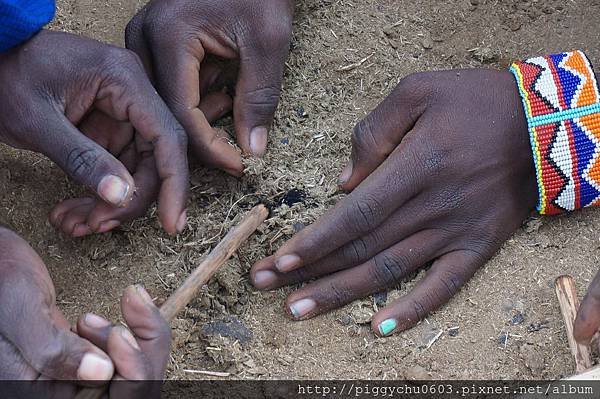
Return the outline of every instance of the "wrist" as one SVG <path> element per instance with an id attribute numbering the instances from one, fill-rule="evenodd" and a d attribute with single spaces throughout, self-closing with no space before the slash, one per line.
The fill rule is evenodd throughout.
<path id="1" fill-rule="evenodd" d="M 535 162 L 532 155 L 532 149 L 528 127 L 527 119 L 519 91 L 518 87 L 512 74 L 508 71 L 502 71 L 503 75 L 506 79 L 507 91 L 506 93 L 507 99 L 513 105 L 509 108 L 514 110 L 511 116 L 512 126 L 511 133 L 513 134 L 508 138 L 512 143 L 509 154 L 507 154 L 515 168 L 515 177 L 519 178 L 522 189 L 521 195 L 521 199 L 529 211 L 533 211 L 535 209 L 539 199 L 539 195 L 536 174 Z"/>
<path id="2" fill-rule="evenodd" d="M 580 51 L 574 51 L 527 59 L 529 60 L 515 62 L 510 69 L 515 78 L 521 99 L 531 145 L 538 189 L 538 210 L 540 214 L 553 215 L 597 204 L 600 198 L 600 167 L 596 155 L 600 150 L 600 145 L 597 139 L 600 135 L 600 94 L 597 83 L 597 77 L 585 55 Z"/>

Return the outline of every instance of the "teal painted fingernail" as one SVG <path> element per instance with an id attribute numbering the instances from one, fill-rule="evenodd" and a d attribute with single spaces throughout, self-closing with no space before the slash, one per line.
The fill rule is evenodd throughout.
<path id="1" fill-rule="evenodd" d="M 396 320 L 392 319 L 387 319 L 380 323 L 379 328 L 380 333 L 384 336 L 388 335 L 396 329 L 397 325 L 397 324 Z"/>

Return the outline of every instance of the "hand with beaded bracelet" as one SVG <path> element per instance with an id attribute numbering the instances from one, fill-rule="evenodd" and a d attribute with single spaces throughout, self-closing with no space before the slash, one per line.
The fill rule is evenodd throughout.
<path id="1" fill-rule="evenodd" d="M 529 130 L 532 120 L 524 105 L 518 83 L 509 70 L 468 69 L 414 74 L 404 78 L 386 99 L 353 130 L 351 160 L 340 176 L 340 184 L 349 194 L 315 223 L 301 231 L 274 254 L 256 263 L 251 270 L 251 279 L 257 288 L 265 290 L 315 280 L 288 295 L 286 307 L 293 320 L 310 318 L 365 296 L 394 287 L 424 266 L 431 265 L 425 276 L 403 297 L 379 310 L 372 319 L 372 330 L 381 337 L 408 329 L 448 301 L 498 250 L 540 203 L 537 163 L 533 161 Z M 573 91 L 577 82 L 585 86 L 585 111 L 593 111 L 595 80 L 580 58 L 562 69 L 565 90 L 554 90 L 550 100 L 534 101 L 538 115 L 544 102 L 557 101 L 556 115 L 534 119 L 532 123 L 560 123 L 561 119 L 582 116 L 581 109 L 570 111 L 564 99 L 567 86 Z M 596 277 L 579 313 L 576 329 L 578 339 L 588 339 L 600 324 L 600 277 Z M 590 203 L 593 192 L 586 186 L 576 194 L 566 180 L 570 197 L 556 197 L 558 188 L 549 184 L 545 205 L 554 213 Z M 528 85 L 560 83 L 553 66 L 547 69 L 524 66 Z M 554 175 L 546 170 L 547 183 L 557 184 Z M 596 121 L 584 116 L 590 127 L 598 128 Z M 539 86 L 543 98 L 551 87 Z M 561 57 L 557 55 L 552 64 L 560 65 Z M 573 94 L 568 92 L 568 101 L 573 102 Z M 557 149 L 564 156 L 568 148 Z M 540 137 L 546 146 L 548 137 Z M 589 145 L 585 150 L 589 161 Z"/>

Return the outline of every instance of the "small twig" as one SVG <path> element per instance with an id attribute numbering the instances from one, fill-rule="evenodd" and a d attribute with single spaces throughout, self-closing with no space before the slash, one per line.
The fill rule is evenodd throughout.
<path id="1" fill-rule="evenodd" d="M 227 377 L 231 376 L 231 373 L 225 372 L 219 372 L 204 370 L 198 370 L 184 369 L 181 371 L 194 374 L 200 374 L 209 376 L 220 377 Z"/>
<path id="2" fill-rule="evenodd" d="M 440 337 L 443 333 L 443 330 L 440 330 L 428 343 L 425 349 L 426 350 L 430 348 Z"/>
<path id="3" fill-rule="evenodd" d="M 357 62 L 344 66 L 341 67 L 336 70 L 339 72 L 344 72 L 349 71 L 355 69 L 363 64 L 372 57 L 376 53 L 373 53 L 368 56 L 364 58 Z"/>

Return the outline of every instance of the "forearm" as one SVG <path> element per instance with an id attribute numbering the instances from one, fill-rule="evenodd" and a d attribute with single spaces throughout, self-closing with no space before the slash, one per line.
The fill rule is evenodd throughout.
<path id="1" fill-rule="evenodd" d="M 55 10 L 55 0 L 0 0 L 0 52 L 4 52 L 22 43 L 27 40 L 35 34 L 45 25 L 53 19 Z"/>

